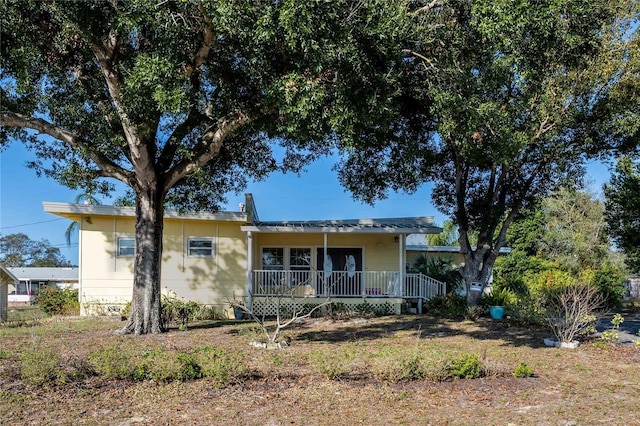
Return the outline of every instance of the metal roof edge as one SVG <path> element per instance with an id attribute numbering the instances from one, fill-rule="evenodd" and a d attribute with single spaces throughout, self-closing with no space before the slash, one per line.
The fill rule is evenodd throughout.
<path id="1" fill-rule="evenodd" d="M 113 216 L 135 217 L 135 207 L 125 207 L 101 205 L 90 205 L 55 202 L 43 202 L 43 207 L 45 212 L 62 216 L 75 214 L 80 215 Z M 181 214 L 175 210 L 165 210 L 164 218 L 179 219 L 207 220 L 236 221 L 245 223 L 247 220 L 247 213 L 243 212 L 232 212 L 226 211 L 211 213 L 213 212 L 198 212 Z"/>

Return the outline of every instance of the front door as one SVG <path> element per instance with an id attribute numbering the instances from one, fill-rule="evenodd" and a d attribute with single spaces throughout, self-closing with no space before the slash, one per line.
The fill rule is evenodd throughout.
<path id="1" fill-rule="evenodd" d="M 321 272 L 320 276 L 324 277 L 324 281 L 320 279 L 317 285 L 317 290 L 318 294 L 323 294 L 339 296 L 358 296 L 362 295 L 362 265 L 363 263 L 362 248 L 327 248 L 327 258 L 325 263 L 324 248 L 317 248 L 317 269 Z"/>

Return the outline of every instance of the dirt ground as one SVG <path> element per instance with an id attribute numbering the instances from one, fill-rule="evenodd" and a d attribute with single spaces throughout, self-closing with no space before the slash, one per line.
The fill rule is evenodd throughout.
<path id="1" fill-rule="evenodd" d="M 239 352 L 252 371 L 251 377 L 219 389 L 206 379 L 173 383 L 138 382 L 92 377 L 59 385 L 38 387 L 23 383 L 16 374 L 11 374 L 15 357 L 0 358 L 0 424 L 103 425 L 211 425 L 231 422 L 248 425 L 393 425 L 588 425 L 592 424 L 625 425 L 640 424 L 640 351 L 634 344 L 601 346 L 585 341 L 575 350 L 544 347 L 542 342 L 548 332 L 485 319 L 476 322 L 438 320 L 423 316 L 403 316 L 357 320 L 308 319 L 286 333 L 292 345 L 280 350 L 257 349 L 247 344 L 257 336 L 252 324 L 223 322 L 199 324 L 185 332 L 174 329 L 162 335 L 136 337 L 113 334 L 120 324 L 105 322 L 61 322 L 28 329 L 0 329 L 0 348 L 7 353 L 16 353 L 36 340 L 45 347 L 56 348 L 70 360 L 81 360 L 91 351 L 114 342 L 140 348 L 160 347 L 173 350 L 184 350 L 204 344 Z M 481 379 L 392 381 L 381 380 L 371 373 L 376 354 L 391 349 L 398 351 L 411 350 L 443 354 L 476 353 L 493 373 Z M 332 380 L 324 376 L 308 361 L 310 352 L 320 351 L 324 354 L 339 354 L 347 350 L 357 355 L 348 372 Z M 516 379 L 511 373 L 520 362 L 526 362 L 534 371 L 534 377 Z"/>

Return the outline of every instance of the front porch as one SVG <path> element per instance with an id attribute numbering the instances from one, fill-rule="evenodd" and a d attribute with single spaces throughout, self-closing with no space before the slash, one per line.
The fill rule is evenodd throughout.
<path id="1" fill-rule="evenodd" d="M 396 314 L 402 313 L 402 305 L 409 301 L 416 303 L 416 313 L 422 313 L 423 302 L 436 296 L 445 294 L 447 288 L 444 283 L 422 274 L 402 273 L 398 271 L 339 271 L 259 270 L 253 270 L 251 280 L 252 285 L 248 302 L 256 314 L 276 315 L 278 309 L 298 310 L 304 305 L 316 305 L 329 299 L 346 307 L 356 309 L 357 306 L 366 302 L 374 308 L 384 305 L 384 309 L 391 309 Z M 279 300 L 275 304 L 274 299 Z"/>

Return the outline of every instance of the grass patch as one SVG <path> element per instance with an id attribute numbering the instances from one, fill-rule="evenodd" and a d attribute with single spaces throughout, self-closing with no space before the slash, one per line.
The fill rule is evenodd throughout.
<path id="1" fill-rule="evenodd" d="M 640 359 L 640 350 L 633 345 L 617 344 L 602 350 L 585 343 L 574 351 L 545 347 L 542 342 L 549 332 L 479 318 L 476 322 L 439 320 L 425 316 L 371 318 L 366 321 L 315 319 L 297 324 L 287 332 L 291 346 L 281 350 L 257 349 L 248 345 L 256 336 L 249 324 L 217 322 L 195 323 L 185 332 L 176 330 L 153 336 L 121 336 L 113 333 L 122 323 L 98 321 L 62 321 L 30 327 L 2 328 L 0 366 L 1 411 L 7 424 L 38 424 L 54 418 L 61 424 L 80 424 L 106 416 L 111 424 L 124 424 L 135 418 L 147 423 L 215 424 L 221 417 L 247 424 L 264 424 L 266 418 L 280 424 L 307 424 L 310 418 L 319 424 L 333 424 L 345 421 L 373 424 L 422 424 L 428 412 L 429 422 L 446 424 L 475 423 L 472 419 L 481 418 L 484 424 L 540 424 L 554 418 L 578 424 L 593 424 L 604 419 L 611 424 L 629 424 L 635 422 L 638 386 L 634 379 Z M 572 403 L 566 405 L 564 395 L 570 393 Z"/>

